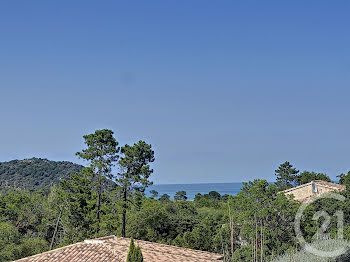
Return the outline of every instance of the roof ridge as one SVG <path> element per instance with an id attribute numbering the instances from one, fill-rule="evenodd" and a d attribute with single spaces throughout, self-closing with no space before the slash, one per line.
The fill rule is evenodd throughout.
<path id="1" fill-rule="evenodd" d="M 104 239 L 109 239 L 113 237 L 115 238 L 114 234 L 113 236 L 103 237 L 100 239 L 89 239 L 75 243 L 71 244 L 66 246 L 60 247 L 50 250 L 40 253 L 27 257 L 19 259 L 18 261 L 25 261 L 25 259 L 32 258 L 57 252 L 62 250 L 71 248 L 76 246 L 87 245 L 98 245 L 103 247 L 107 249 L 113 253 L 114 256 L 115 254 L 118 258 L 118 260 L 120 256 L 115 250 L 111 249 L 111 247 L 107 245 L 105 245 L 105 243 Z"/>
<path id="2" fill-rule="evenodd" d="M 108 236 L 101 237 L 90 239 L 86 239 L 89 240 L 106 240 L 118 238 L 114 235 L 110 235 Z"/>
<path id="3" fill-rule="evenodd" d="M 135 244 L 143 244 L 147 246 L 141 247 L 144 250 L 158 251 L 156 247 L 154 247 L 156 244 L 158 247 L 161 246 L 165 248 L 170 249 L 169 248 L 177 250 L 182 251 L 185 253 L 180 255 L 182 256 L 187 257 L 192 257 L 197 258 L 197 254 L 199 255 L 215 256 L 222 257 L 222 254 L 209 252 L 210 251 L 205 251 L 199 250 L 183 247 L 169 245 L 161 243 L 154 242 L 142 240 L 136 240 L 135 238 Z M 130 241 L 130 238 L 120 237 L 116 237 L 113 239 L 117 240 L 119 239 L 126 240 Z M 127 248 L 129 244 L 125 243 L 122 243 L 118 242 L 118 245 L 121 245 Z M 193 253 L 198 253 L 196 254 L 191 254 L 185 252 L 187 251 L 189 251 Z M 171 254 L 174 252 L 170 252 L 167 249 L 166 253 Z M 150 245 L 155 245 L 153 247 Z"/>
<path id="4" fill-rule="evenodd" d="M 287 190 L 279 191 L 281 192 L 288 193 L 286 192 L 295 191 L 293 190 L 298 189 L 309 185 L 313 183 L 321 183 L 321 182 L 328 185 L 329 186 L 338 187 L 345 188 L 345 186 L 343 185 L 337 184 L 335 183 L 322 180 L 313 180 L 309 182 L 298 186 L 286 189 Z"/>
<path id="5" fill-rule="evenodd" d="M 39 256 L 43 254 L 48 254 L 53 253 L 60 250 L 72 247 L 73 246 L 75 246 L 82 243 L 83 242 L 79 242 L 71 244 L 70 245 L 57 248 L 50 250 L 40 253 L 33 255 L 28 257 L 22 258 L 17 261 L 19 261 L 29 258 L 33 258 L 37 256 Z"/>
<path id="6" fill-rule="evenodd" d="M 298 186 L 286 189 L 282 191 L 279 192 L 288 192 L 294 190 L 298 188 L 301 188 L 311 184 L 311 183 L 315 181 L 311 181 L 311 182 L 306 183 Z"/>

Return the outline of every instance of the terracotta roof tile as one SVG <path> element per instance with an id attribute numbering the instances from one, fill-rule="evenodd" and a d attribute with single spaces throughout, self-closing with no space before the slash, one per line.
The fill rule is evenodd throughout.
<path id="1" fill-rule="evenodd" d="M 329 187 L 339 190 L 344 190 L 346 187 L 344 185 L 336 184 L 334 183 L 321 180 L 315 180 L 314 182 L 318 185 L 328 186 Z"/>
<path id="2" fill-rule="evenodd" d="M 107 261 L 112 262 L 125 262 L 129 249 L 130 239 L 112 236 L 85 241 L 67 246 L 33 256 L 17 260 L 17 262 L 97 262 Z M 144 241 L 135 240 L 135 244 L 141 247 L 142 253 L 144 258 L 144 262 L 207 262 L 220 260 L 224 257 L 219 254 L 212 253 L 167 245 Z"/>
<path id="3" fill-rule="evenodd" d="M 280 192 L 286 193 L 291 192 L 297 189 L 310 186 L 313 183 L 317 184 L 315 185 L 320 185 L 328 187 L 333 189 L 337 191 L 341 191 L 345 189 L 346 187 L 344 185 L 336 184 L 331 182 L 327 182 L 322 180 L 314 180 L 314 181 L 291 188 L 282 191 Z"/>
<path id="4" fill-rule="evenodd" d="M 119 262 L 121 261 L 117 254 L 114 254 L 108 247 L 101 244 L 87 244 L 82 242 L 53 250 L 48 252 L 43 253 L 33 256 L 17 260 L 19 262 L 54 262 L 58 261 L 63 262 L 89 262 L 104 261 Z"/>

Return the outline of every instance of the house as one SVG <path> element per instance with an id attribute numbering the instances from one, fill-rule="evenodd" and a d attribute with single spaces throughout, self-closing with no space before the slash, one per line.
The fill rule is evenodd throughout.
<path id="1" fill-rule="evenodd" d="M 131 239 L 113 236 L 107 236 L 82 242 L 59 248 L 46 252 L 18 260 L 15 262 L 103 262 L 125 262 L 129 250 L 130 240 Z M 141 246 L 144 262 L 206 262 L 222 260 L 223 256 L 219 254 L 212 253 L 167 245 L 144 241 L 135 240 L 135 245 Z"/>
<path id="2" fill-rule="evenodd" d="M 310 201 L 313 196 L 318 196 L 324 193 L 329 192 L 339 192 L 344 190 L 345 186 L 338 184 L 333 183 L 320 180 L 316 180 L 305 184 L 292 188 L 282 191 L 284 194 L 289 195 L 293 195 L 295 200 L 300 201 L 298 202 L 306 203 Z"/>

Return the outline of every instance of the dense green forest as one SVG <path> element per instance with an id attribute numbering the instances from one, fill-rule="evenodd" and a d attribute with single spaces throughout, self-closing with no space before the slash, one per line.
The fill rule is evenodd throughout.
<path id="1" fill-rule="evenodd" d="M 159 196 L 154 190 L 150 199 L 144 196 L 145 189 L 151 184 L 152 164 L 155 160 L 155 154 L 150 144 L 142 141 L 120 147 L 111 130 L 98 130 L 94 133 L 83 137 L 87 147 L 76 155 L 87 161 L 89 166 L 73 173 L 68 177 L 51 186 L 49 190 L 32 190 L 7 187 L 1 190 L 0 199 L 0 261 L 9 261 L 94 237 L 110 235 L 123 236 L 225 254 L 225 261 L 271 261 L 279 256 L 286 256 L 292 252 L 296 253 L 301 248 L 294 233 L 294 218 L 301 204 L 279 192 L 283 189 L 317 179 L 329 180 L 328 175 L 312 172 L 300 172 L 288 162 L 281 164 L 275 172 L 277 182 L 272 184 L 263 179 L 258 179 L 243 184 L 241 191 L 235 196 L 222 196 L 214 191 L 203 195 L 197 194 L 194 201 L 186 201 L 186 192 L 180 191 L 172 201 L 167 195 Z M 313 215 L 320 209 L 332 214 L 339 209 L 344 210 L 344 221 L 350 220 L 350 173 L 340 175 L 340 182 L 349 186 L 341 193 L 346 200 L 341 202 L 330 199 L 321 199 L 308 207 L 301 224 L 304 237 L 308 241 L 313 241 L 321 221 L 314 220 Z M 336 220 L 332 218 L 330 222 L 329 233 L 332 238 L 336 235 Z M 350 240 L 350 222 L 344 222 L 344 239 Z M 108 183 L 111 179 L 116 183 Z"/>
<path id="2" fill-rule="evenodd" d="M 29 159 L 19 160 L 14 160 L 7 162 L 0 162 L 0 188 L 12 187 L 24 189 L 36 189 L 40 188 L 49 187 L 53 185 L 58 183 L 62 179 L 67 179 L 70 175 L 74 173 L 79 172 L 83 169 L 83 166 L 66 161 L 50 161 L 46 159 L 34 158 Z"/>

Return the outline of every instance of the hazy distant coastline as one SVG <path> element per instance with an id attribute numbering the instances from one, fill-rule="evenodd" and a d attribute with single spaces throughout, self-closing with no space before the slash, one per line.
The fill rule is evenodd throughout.
<path id="1" fill-rule="evenodd" d="M 187 194 L 188 200 L 193 200 L 197 193 L 205 194 L 211 191 L 216 191 L 222 195 L 228 194 L 231 195 L 236 195 L 240 190 L 242 186 L 242 182 L 235 182 L 233 183 L 208 183 L 186 184 L 156 184 L 149 187 L 146 192 L 146 196 L 151 196 L 150 191 L 153 190 L 157 191 L 159 195 L 168 194 L 172 200 L 176 192 L 181 191 L 185 191 Z"/>

